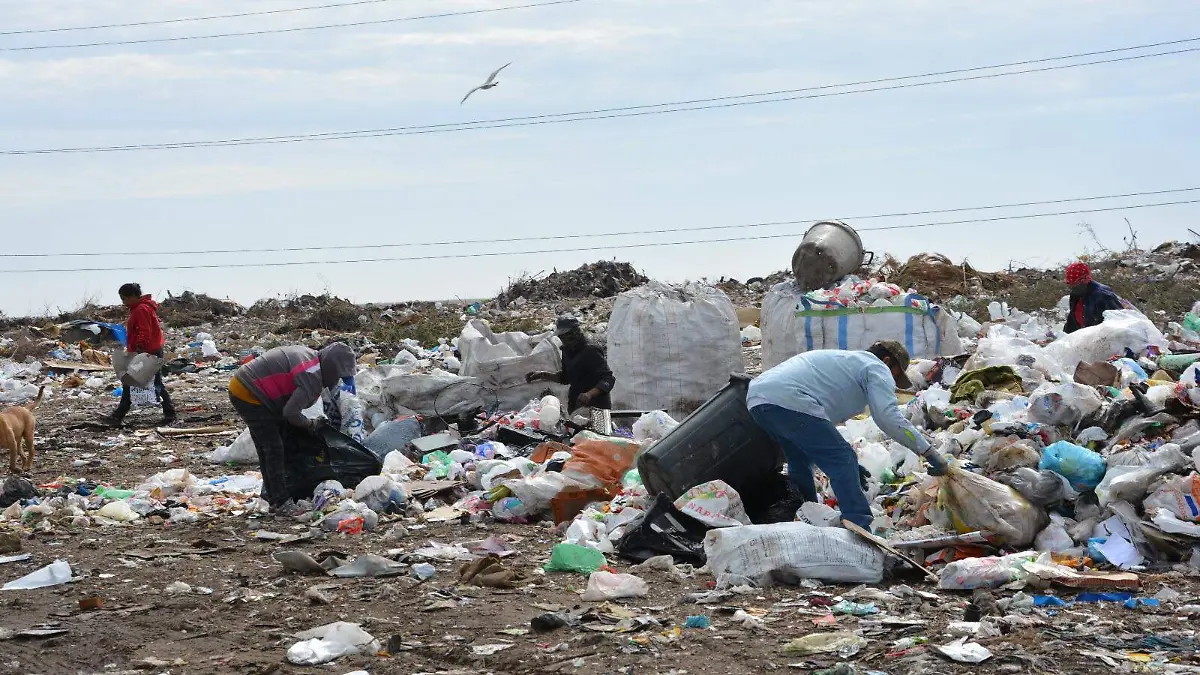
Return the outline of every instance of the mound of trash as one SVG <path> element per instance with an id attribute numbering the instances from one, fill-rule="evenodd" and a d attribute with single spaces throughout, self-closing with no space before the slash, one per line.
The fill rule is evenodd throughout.
<path id="1" fill-rule="evenodd" d="M 508 287 L 495 298 L 504 305 L 517 304 L 519 298 L 533 302 L 552 302 L 569 298 L 609 298 L 646 283 L 649 279 L 628 263 L 609 261 L 600 261 L 568 271 L 555 271 L 544 277 L 538 275 L 522 277 L 510 283 Z"/>

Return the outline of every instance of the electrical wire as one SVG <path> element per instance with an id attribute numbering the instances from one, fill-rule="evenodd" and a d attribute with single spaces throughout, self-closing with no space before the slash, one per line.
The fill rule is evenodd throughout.
<path id="1" fill-rule="evenodd" d="M 903 82 L 908 80 L 1002 68 L 1023 63 L 1041 63 L 1076 58 L 1081 55 L 1067 55 L 1042 59 L 929 73 L 759 93 L 734 95 L 665 103 L 650 104 L 465 122 L 287 135 L 139 144 L 33 149 L 0 150 L 0 155 L 33 155 L 118 152 L 240 146 L 435 134 L 488 129 L 523 127 L 719 109 L 905 89 L 1053 71 L 1197 52 L 1200 47 L 1189 47 L 1174 50 L 1063 64 L 918 82 Z M 830 89 L 855 87 L 867 84 L 890 82 L 896 84 L 843 91 L 826 91 Z M 1109 53 L 1147 48 L 1143 45 L 1096 52 Z M 1198 37 L 1159 44 L 1176 44 L 1200 41 Z"/>
<path id="2" fill-rule="evenodd" d="M 75 268 L 1 269 L 0 274 L 180 270 L 254 268 L 330 265 L 484 258 L 505 256 L 534 255 L 648 248 L 687 245 L 765 240 L 799 237 L 802 233 L 790 232 L 786 233 L 683 241 L 651 242 L 536 250 L 498 251 L 403 257 L 387 257 L 333 260 L 234 263 L 213 263 L 184 265 Z M 865 228 L 855 228 L 860 232 L 901 230 L 953 225 L 987 223 L 1034 218 L 1097 213 L 1200 203 L 1200 199 L 1192 199 L 1099 208 L 1004 216 Z M 799 224 L 806 221 L 797 221 L 779 224 Z"/>
<path id="3" fill-rule="evenodd" d="M 470 239 L 429 242 L 385 243 L 237 249 L 133 251 L 100 252 L 0 253 L 0 258 L 110 257 L 137 256 L 152 256 L 281 253 L 321 251 L 330 251 L 488 244 L 519 243 L 539 241 L 568 240 L 655 234 L 671 234 L 733 229 L 745 229 L 815 222 L 823 218 L 806 218 L 783 221 L 772 221 L 726 225 L 666 228 L 646 230 L 564 234 L 486 239 Z M 1200 186 L 1071 198 L 916 211 L 848 216 L 839 216 L 839 220 L 854 221 L 931 215 L 1049 205 L 1174 194 L 1200 191 Z"/>
<path id="4" fill-rule="evenodd" d="M 0 52 L 33 51 L 163 43 L 236 37 L 241 37 L 303 32 L 307 31 L 376 25 L 434 19 L 496 13 L 514 10 L 529 9 L 577 3 L 586 0 L 548 0 L 543 2 L 499 7 L 383 19 L 363 20 L 358 21 L 307 26 L 199 35 L 90 42 L 80 43 L 0 47 Z"/>
<path id="5" fill-rule="evenodd" d="M 54 33 L 118 28 L 139 27 L 238 18 L 285 14 L 317 10 L 334 9 L 356 6 L 396 2 L 398 0 L 356 0 L 347 2 L 279 9 L 193 17 L 120 23 L 103 24 L 84 26 L 0 31 L 0 36 Z"/>

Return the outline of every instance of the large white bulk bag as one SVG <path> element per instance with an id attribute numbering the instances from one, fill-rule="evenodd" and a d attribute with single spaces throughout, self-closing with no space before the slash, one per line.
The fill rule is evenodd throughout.
<path id="1" fill-rule="evenodd" d="M 465 325 L 457 345 L 462 356 L 459 374 L 465 377 L 477 377 L 484 383 L 494 387 L 505 387 L 524 384 L 527 373 L 538 371 L 558 372 L 561 368 L 561 355 L 557 344 L 551 340 L 549 334 L 531 336 L 521 332 L 494 333 L 488 325 L 481 320 L 475 318 Z"/>
<path id="2" fill-rule="evenodd" d="M 744 372 L 740 332 L 735 308 L 727 296 L 718 289 L 699 283 L 676 287 L 654 281 L 620 295 L 615 302 L 607 331 L 608 361 L 617 381 L 612 394 L 614 409 L 664 410 L 681 419 L 728 384 L 731 374 Z"/>
<path id="3" fill-rule="evenodd" d="M 903 344 L 913 358 L 931 358 L 942 355 L 955 355 L 961 353 L 962 345 L 957 333 L 957 322 L 946 312 L 922 296 L 912 293 L 903 298 L 903 304 L 883 306 L 848 307 L 809 298 L 793 281 L 787 281 L 773 286 L 764 299 L 761 312 L 762 344 L 762 364 L 765 371 L 802 352 L 822 349 L 865 350 L 879 340 L 894 340 Z"/>

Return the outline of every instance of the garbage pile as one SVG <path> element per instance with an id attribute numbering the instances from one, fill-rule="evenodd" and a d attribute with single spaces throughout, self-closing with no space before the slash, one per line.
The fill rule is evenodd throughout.
<path id="1" fill-rule="evenodd" d="M 169 384 L 198 398 L 187 440 L 175 440 L 169 429 L 88 431 L 45 418 L 40 429 L 55 428 L 48 451 L 73 453 L 64 476 L 9 477 L 0 489 L 0 561 L 6 590 L 28 592 L 99 577 L 58 555 L 35 561 L 6 555 L 23 549 L 147 533 L 166 542 L 192 531 L 211 562 L 243 538 L 257 545 L 235 564 L 204 562 L 205 568 L 238 569 L 221 603 L 265 602 L 278 593 L 274 611 L 302 617 L 257 645 L 277 663 L 355 665 L 424 654 L 497 670 L 505 653 L 551 672 L 594 657 L 640 655 L 657 663 L 735 638 L 814 673 L 935 671 L 944 659 L 964 664 L 1002 661 L 1005 670 L 1052 671 L 1030 644 L 1047 639 L 1087 641 L 1085 658 L 1110 667 L 1194 668 L 1195 635 L 1174 617 L 1200 614 L 1192 577 L 1200 574 L 1200 310 L 1150 320 L 1134 310 L 1110 311 L 1100 325 L 1063 335 L 1061 310 L 1050 305 L 1028 313 L 997 299 L 983 316 L 938 305 L 921 285 L 850 276 L 824 289 L 801 293 L 786 279 L 764 288 L 761 327 L 745 321 L 727 294 L 704 286 L 637 288 L 644 279 L 618 263 L 600 263 L 511 288 L 502 300 L 438 308 L 455 331 L 434 339 L 399 338 L 386 346 L 362 330 L 365 320 L 399 325 L 422 312 L 300 301 L 170 330 Z M 528 372 L 559 370 L 562 356 L 548 330 L 560 298 L 612 298 L 613 317 L 593 315 L 586 328 L 605 337 L 618 382 L 652 396 L 669 383 L 699 404 L 741 368 L 743 344 L 783 359 L 838 331 L 819 324 L 845 317 L 900 317 L 844 333 L 872 342 L 876 331 L 912 330 L 927 342 L 907 371 L 915 390 L 900 395 L 903 413 L 953 462 L 946 477 L 928 476 L 919 457 L 886 437 L 866 414 L 838 426 L 857 453 L 875 520 L 867 536 L 842 526 L 835 494 L 818 474 L 819 503 L 800 500 L 772 460 L 761 482 L 703 477 L 659 488 L 650 473 L 671 470 L 661 455 L 697 427 L 665 399 L 614 421 L 611 435 L 583 429 L 591 420 L 567 412 L 565 386 L 525 382 Z M 233 370 L 279 339 L 325 343 L 337 336 L 360 353 L 356 392 L 335 390 L 304 414 L 329 420 L 323 432 L 294 441 L 310 449 L 289 468 L 287 486 L 299 516 L 268 519 L 250 433 L 221 420 L 222 388 Z M 39 358 L 0 359 L 0 403 L 31 401 L 43 385 L 55 411 L 74 411 L 120 394 L 112 366 L 88 365 L 89 345 L 48 334 L 35 339 Z M 686 467 L 701 476 L 739 439 L 744 419 L 711 426 L 725 435 Z M 700 361 L 685 372 L 655 371 L 679 333 L 694 337 Z M 402 606 L 416 618 L 454 615 L 425 629 L 391 626 L 358 600 Z M 213 595 L 216 584 L 191 579 L 156 583 L 173 604 Z M 946 276 L 943 293 L 961 293 L 942 259 L 924 258 L 908 271 Z M 528 315 L 530 331 L 494 329 L 496 308 Z M 162 464 L 130 481 L 104 473 L 134 460 Z M 280 310 L 288 320 L 327 313 L 291 337 L 276 335 Z M 503 605 L 519 607 L 499 625 L 477 628 L 473 618 Z M 303 579 L 381 581 L 352 593 Z M 1119 613 L 1111 623 L 1079 627 L 1103 607 Z M 994 280 L 977 274 L 964 288 L 991 290 Z M 252 589 L 242 576 L 262 572 L 267 578 Z M 737 287 L 735 301 L 744 306 L 749 286 Z M 610 643 L 582 639 L 581 631 L 603 635 Z M 298 597 L 314 614 L 291 611 Z M 327 604 L 337 613 L 312 621 Z M 684 316 L 668 329 L 662 316 Z"/>
<path id="2" fill-rule="evenodd" d="M 503 306 L 521 306 L 527 302 L 555 302 L 571 298 L 609 298 L 646 283 L 649 279 L 628 263 L 609 261 L 602 261 L 567 271 L 555 271 L 546 276 L 526 276 L 513 281 L 495 299 Z"/>

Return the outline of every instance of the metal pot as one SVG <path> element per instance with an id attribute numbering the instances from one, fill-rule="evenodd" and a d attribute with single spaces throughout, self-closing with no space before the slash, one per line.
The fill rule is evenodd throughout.
<path id="1" fill-rule="evenodd" d="M 873 253 L 868 261 L 860 238 L 853 228 L 839 221 L 821 221 L 812 226 L 806 233 L 792 258 L 792 271 L 801 288 L 806 291 L 820 288 L 856 271 L 873 260 Z"/>

